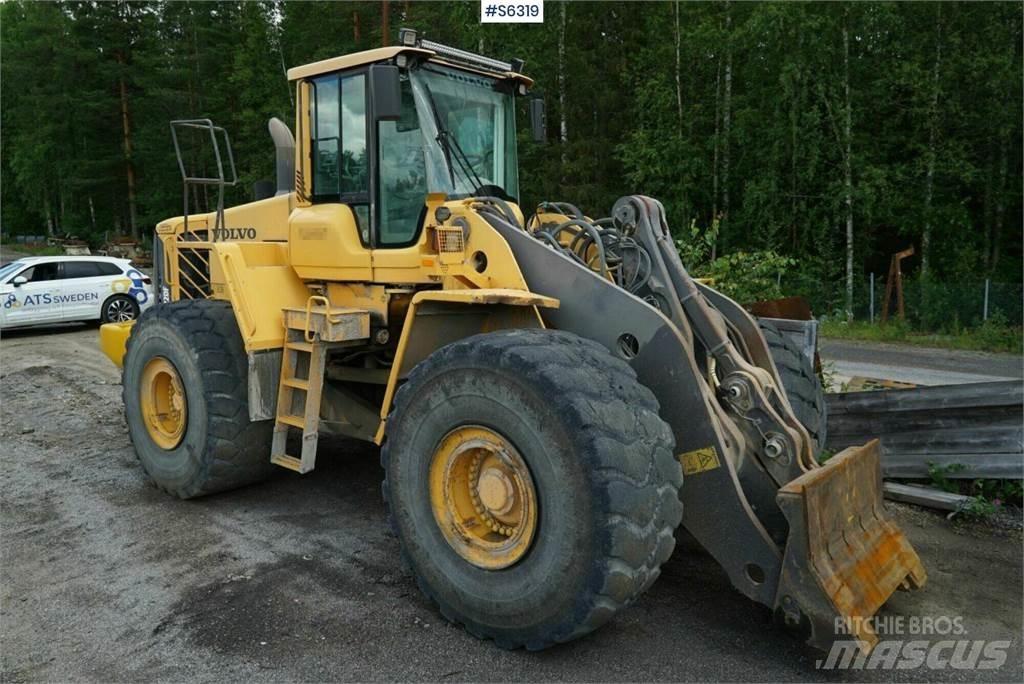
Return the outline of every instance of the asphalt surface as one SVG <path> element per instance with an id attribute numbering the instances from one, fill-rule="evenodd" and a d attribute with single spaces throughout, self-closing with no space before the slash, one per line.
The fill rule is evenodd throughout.
<path id="1" fill-rule="evenodd" d="M 915 347 L 822 338 L 819 342 L 819 350 L 823 362 L 834 364 L 834 371 L 845 378 L 862 377 L 897 381 L 922 385 L 956 384 L 1018 379 L 1024 378 L 1024 360 L 1020 355 Z"/>
<path id="2" fill-rule="evenodd" d="M 1019 532 L 959 526 L 931 513 L 898 505 L 889 509 L 919 552 L 930 576 L 923 591 L 896 594 L 884 610 L 889 616 L 960 617 L 968 640 L 1011 640 L 1005 664 L 997 670 L 918 669 L 828 672 L 815 669 L 818 654 L 773 624 L 767 612 L 733 590 L 717 564 L 684 538 L 653 588 L 601 630 L 581 640 L 539 653 L 503 651 L 445 622 L 400 565 L 398 543 L 385 526 L 376 448 L 344 441 L 322 441 L 316 471 L 303 477 L 284 470 L 264 484 L 185 503 L 164 495 L 148 484 L 130 445 L 122 419 L 119 374 L 95 349 L 96 329 L 71 327 L 60 330 L 5 334 L 0 343 L 0 435 L 6 471 L 0 499 L 0 681 L 250 680 L 611 681 L 697 680 L 706 681 L 1022 681 L 1022 546 Z"/>

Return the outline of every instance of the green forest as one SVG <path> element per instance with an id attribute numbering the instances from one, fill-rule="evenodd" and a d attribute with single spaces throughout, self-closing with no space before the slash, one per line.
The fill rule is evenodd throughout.
<path id="1" fill-rule="evenodd" d="M 250 199 L 254 181 L 273 177 L 273 148 L 266 126 L 268 117 L 293 118 L 286 68 L 395 42 L 399 26 L 414 28 L 431 39 L 504 59 L 522 58 L 548 111 L 548 143 L 530 142 L 524 98 L 520 117 L 521 203 L 527 209 L 544 200 L 571 201 L 592 216 L 605 215 L 622 194 L 643 193 L 662 200 L 685 259 L 699 273 L 747 284 L 746 297 L 805 294 L 819 314 L 866 317 L 870 273 L 880 299 L 891 254 L 913 245 L 916 255 L 906 260 L 908 317 L 930 329 L 980 324 L 983 281 L 992 280 L 991 317 L 1020 325 L 1022 247 L 1022 2 L 546 2 L 544 24 L 480 24 L 479 2 L 6 2 L 0 5 L 0 78 L 2 82 L 2 229 L 5 236 L 70 234 L 95 242 L 118 233 L 146 238 L 158 220 L 181 213 L 182 187 L 169 132 L 170 119 L 209 117 L 230 132 L 241 180 L 228 197 L 233 204 Z"/>

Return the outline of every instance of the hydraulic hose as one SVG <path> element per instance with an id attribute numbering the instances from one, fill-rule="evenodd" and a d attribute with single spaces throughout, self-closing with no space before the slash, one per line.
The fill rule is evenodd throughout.
<path id="1" fill-rule="evenodd" d="M 573 204 L 562 202 L 542 202 L 538 205 L 537 212 L 529 221 L 530 233 L 553 248 L 557 249 L 631 293 L 636 293 L 646 286 L 653 272 L 651 255 L 644 246 L 637 242 L 632 233 L 632 227 L 624 225 L 611 216 L 591 221 Z M 538 225 L 537 217 L 539 213 L 558 214 L 568 219 L 557 224 L 544 227 Z"/>

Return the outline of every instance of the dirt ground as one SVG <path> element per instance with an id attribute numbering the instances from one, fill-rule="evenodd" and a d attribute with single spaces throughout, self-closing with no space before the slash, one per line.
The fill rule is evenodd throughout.
<path id="1" fill-rule="evenodd" d="M 73 327 L 6 334 L 0 344 L 0 440 L 6 471 L 0 497 L 2 544 L 0 565 L 0 677 L 1 681 L 248 680 L 494 680 L 1022 681 L 1022 546 L 1019 532 L 960 528 L 932 513 L 896 505 L 890 509 L 922 556 L 930 578 L 924 591 L 894 596 L 885 610 L 889 615 L 962 617 L 967 640 L 1012 640 L 1005 665 L 996 671 L 918 669 L 833 673 L 814 668 L 820 655 L 770 623 L 769 614 L 734 591 L 715 562 L 694 546 L 683 542 L 651 591 L 602 630 L 582 640 L 540 653 L 502 651 L 444 622 L 400 566 L 397 544 L 384 523 L 376 448 L 344 442 L 322 442 L 317 471 L 302 477 L 284 470 L 266 484 L 190 502 L 174 500 L 150 487 L 136 461 L 122 420 L 119 374 L 96 349 L 96 328 Z"/>

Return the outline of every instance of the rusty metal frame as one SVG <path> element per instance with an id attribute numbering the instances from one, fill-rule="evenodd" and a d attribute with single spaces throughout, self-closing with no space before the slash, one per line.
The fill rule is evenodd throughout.
<path id="1" fill-rule="evenodd" d="M 914 255 L 915 251 L 913 245 L 906 249 L 892 255 L 881 316 L 881 322 L 885 323 L 888 319 L 892 296 L 895 289 L 897 299 L 897 316 L 901 321 L 905 318 L 901 263 L 903 259 Z"/>

